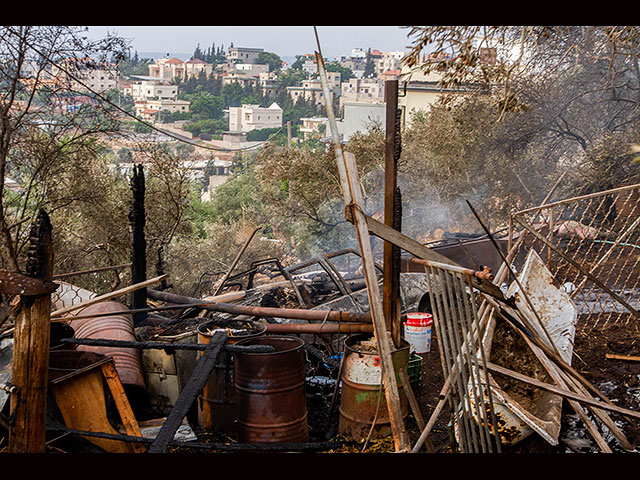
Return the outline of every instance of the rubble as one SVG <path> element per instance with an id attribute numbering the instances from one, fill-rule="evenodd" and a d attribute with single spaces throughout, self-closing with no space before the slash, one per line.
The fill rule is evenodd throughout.
<path id="1" fill-rule="evenodd" d="M 165 274 L 148 279 L 139 271 L 131 285 L 100 295 L 52 277 L 50 241 L 42 232 L 43 218 L 32 236 L 29 274 L 0 271 L 0 294 L 11 297 L 7 307 L 0 310 L 0 421 L 6 452 L 48 452 L 166 453 L 180 451 L 321 452 L 379 451 L 402 452 L 508 452 L 532 446 L 554 452 L 591 450 L 633 452 L 639 439 L 637 394 L 640 376 L 636 343 L 622 342 L 637 332 L 637 267 L 632 256 L 619 254 L 619 248 L 637 248 L 637 214 L 626 202 L 613 223 L 597 225 L 598 209 L 582 208 L 578 218 L 566 206 L 607 195 L 623 195 L 640 188 L 636 185 L 553 203 L 514 213 L 508 235 L 493 235 L 475 214 L 486 234 L 447 236 L 442 244 L 429 247 L 401 233 L 395 208 L 386 209 L 384 222 L 364 213 L 355 157 L 336 145 L 347 218 L 358 234 L 360 250 L 341 250 L 295 265 L 283 265 L 278 258 L 266 258 L 235 274 L 240 258 L 258 229 L 254 229 L 210 296 L 190 297 L 170 292 Z M 418 382 L 411 382 L 410 348 L 400 328 L 407 312 L 433 315 L 432 349 L 420 353 Z M 619 308 L 597 310 L 582 299 L 604 292 Z M 381 263 L 371 250 L 371 234 L 386 242 Z M 604 329 L 617 330 L 618 339 L 599 338 Z M 576 437 L 571 430 L 579 424 L 588 434 Z M 285 354 L 295 355 L 295 361 L 277 362 Z M 393 172 L 395 152 L 389 152 L 388 164 Z M 564 207 L 563 215 L 552 213 L 551 208 Z M 392 207 L 398 198 L 384 195 Z M 295 392 L 294 398 L 283 399 L 284 392 Z M 145 244 L 139 237 L 131 249 Z"/>

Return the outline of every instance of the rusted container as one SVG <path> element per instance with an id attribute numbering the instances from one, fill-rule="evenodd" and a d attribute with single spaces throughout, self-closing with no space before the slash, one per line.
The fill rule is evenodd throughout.
<path id="1" fill-rule="evenodd" d="M 78 345 L 76 350 L 91 352 L 113 357 L 115 366 L 121 382 L 126 390 L 132 404 L 144 401 L 146 397 L 146 392 L 140 350 L 135 348 Z M 67 323 L 74 329 L 76 338 L 104 339 L 109 340 L 136 341 L 133 320 L 131 314 L 115 314 L 86 319 L 73 320 L 70 316 Z M 106 301 L 91 305 L 81 310 L 82 316 L 96 313 L 106 314 L 126 310 L 127 306 L 119 302 L 113 301 Z"/>
<path id="2" fill-rule="evenodd" d="M 169 414 L 187 381 L 190 377 L 197 361 L 197 352 L 192 350 L 180 349 L 170 352 L 159 349 L 143 349 L 142 354 L 142 362 L 150 405 L 153 410 L 164 416 Z M 197 340 L 196 326 L 193 326 L 193 330 L 184 332 L 174 335 L 165 335 L 153 337 L 147 340 L 177 344 L 195 344 Z"/>
<path id="3" fill-rule="evenodd" d="M 248 353 L 244 352 L 235 354 L 235 385 L 237 400 L 238 441 L 248 443 L 306 442 L 308 438 L 307 409 L 306 400 L 303 341 L 297 337 L 265 335 L 261 337 L 240 341 L 236 345 L 268 345 L 274 348 L 274 352 L 264 353 Z"/>
<path id="4" fill-rule="evenodd" d="M 381 390 L 382 374 L 381 361 L 376 342 L 370 335 L 352 335 L 345 341 L 344 350 L 344 361 L 341 379 L 342 383 L 339 424 L 339 433 L 357 441 L 367 438 L 375 418 L 375 423 L 370 438 L 381 438 L 391 434 L 391 423 L 386 402 L 384 386 Z M 398 386 L 402 416 L 406 417 L 408 413 L 408 404 L 407 397 L 398 373 L 401 368 L 407 371 L 410 353 L 410 344 L 404 340 L 400 349 L 392 348 L 391 356 Z M 380 403 L 378 409 L 378 400 L 380 396 Z"/>
<path id="5" fill-rule="evenodd" d="M 198 425 L 205 430 L 219 429 L 228 434 L 232 435 L 236 434 L 236 394 L 234 386 L 234 354 L 223 349 L 219 355 L 218 360 L 198 399 Z M 221 319 L 214 319 L 198 326 L 197 332 L 198 344 L 208 344 L 216 329 L 224 329 L 227 333 L 227 344 L 235 344 L 240 341 L 251 339 L 265 334 L 266 326 L 262 324 L 247 320 Z"/>

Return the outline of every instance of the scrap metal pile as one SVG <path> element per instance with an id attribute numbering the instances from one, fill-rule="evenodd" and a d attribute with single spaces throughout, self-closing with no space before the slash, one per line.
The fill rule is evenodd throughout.
<path id="1" fill-rule="evenodd" d="M 355 158 L 334 141 L 345 205 L 345 216 L 357 233 L 359 249 L 336 252 L 290 267 L 273 258 L 253 263 L 247 271 L 234 271 L 257 229 L 251 234 L 231 265 L 212 285 L 211 295 L 185 296 L 170 292 L 165 274 L 147 280 L 144 254 L 143 199 L 134 199 L 132 264 L 54 276 L 52 270 L 51 227 L 45 212 L 41 212 L 33 228 L 27 273 L 0 271 L 0 294 L 8 299 L 0 312 L 0 429 L 8 452 L 93 451 L 116 453 L 159 453 L 175 451 L 362 451 L 386 439 L 389 452 L 438 452 L 431 436 L 441 417 L 449 418 L 450 451 L 500 453 L 534 435 L 551 445 L 558 445 L 564 401 L 576 414 L 601 452 L 612 452 L 612 441 L 624 451 L 636 450 L 612 415 L 637 424 L 640 412 L 618 406 L 572 365 L 579 318 L 592 329 L 605 322 L 638 322 L 639 184 L 553 203 L 513 214 L 508 235 L 496 239 L 469 203 L 484 236 L 431 248 L 401 234 L 395 173 L 399 142 L 395 136 L 397 81 L 388 81 L 388 142 L 384 222 L 365 214 Z M 433 340 L 443 379 L 439 395 L 421 399 L 413 389 L 429 373 L 411 368 L 422 354 L 406 328 L 408 314 L 423 313 L 433 322 Z M 98 293 L 69 282 L 73 276 L 109 274 L 131 268 L 131 285 Z M 373 257 L 371 235 L 384 240 L 383 259 Z M 327 88 L 322 56 L 316 55 L 323 87 Z M 335 134 L 335 120 L 329 112 L 331 132 Z M 423 417 L 427 403 L 433 407 L 428 418 Z M 133 179 L 143 188 L 141 171 Z"/>

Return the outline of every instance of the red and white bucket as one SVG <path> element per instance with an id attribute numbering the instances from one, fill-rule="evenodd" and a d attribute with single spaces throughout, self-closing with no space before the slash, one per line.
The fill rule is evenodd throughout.
<path id="1" fill-rule="evenodd" d="M 431 344 L 432 314 L 426 313 L 408 313 L 404 326 L 404 335 L 405 339 L 410 345 L 410 351 L 418 354 L 425 353 L 430 351 Z"/>

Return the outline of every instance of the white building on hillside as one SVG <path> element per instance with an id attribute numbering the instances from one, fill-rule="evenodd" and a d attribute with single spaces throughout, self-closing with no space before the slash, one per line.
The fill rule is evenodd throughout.
<path id="1" fill-rule="evenodd" d="M 142 101 L 155 99 L 162 100 L 176 100 L 178 93 L 178 87 L 165 80 L 153 77 L 143 76 L 132 76 L 131 86 L 124 93 L 130 93 L 135 101 Z"/>
<path id="2" fill-rule="evenodd" d="M 248 132 L 252 130 L 271 128 L 278 128 L 283 126 L 283 110 L 275 102 L 266 109 L 257 105 L 249 105 L 245 104 L 240 107 L 229 107 L 229 132 Z"/>

